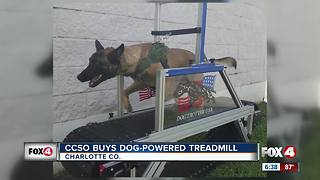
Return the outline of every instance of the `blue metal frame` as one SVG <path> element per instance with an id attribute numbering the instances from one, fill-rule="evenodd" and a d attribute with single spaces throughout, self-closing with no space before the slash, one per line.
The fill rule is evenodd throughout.
<path id="1" fill-rule="evenodd" d="M 207 9 L 207 4 L 206 0 L 203 0 L 202 11 L 202 16 L 201 29 L 200 46 L 200 53 L 199 62 L 202 63 L 204 62 L 205 55 L 204 51 L 205 41 L 206 25 Z"/>
<path id="2" fill-rule="evenodd" d="M 223 65 L 219 65 L 208 63 L 204 64 L 195 64 L 191 66 L 193 67 L 179 68 L 166 69 L 166 77 L 170 77 L 182 75 L 195 74 L 199 73 L 214 72 L 221 72 L 224 70 L 224 66 Z"/>

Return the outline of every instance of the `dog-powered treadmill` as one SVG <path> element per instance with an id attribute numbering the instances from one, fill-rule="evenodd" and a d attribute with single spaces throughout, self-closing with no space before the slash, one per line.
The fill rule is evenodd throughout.
<path id="1" fill-rule="evenodd" d="M 223 66 L 210 63 L 198 64 L 187 68 L 165 69 L 158 72 L 157 77 L 156 107 L 155 118 L 155 131 L 147 136 L 137 140 L 139 142 L 177 142 L 189 137 L 196 135 L 203 132 L 208 132 L 213 129 L 231 123 L 233 124 L 240 139 L 234 138 L 233 142 L 238 140 L 248 142 L 248 134 L 251 133 L 254 110 L 254 106 L 244 106 L 238 97 L 225 71 Z M 166 166 L 166 162 L 151 162 L 143 175 L 145 177 L 160 177 Z M 165 101 L 167 96 L 173 96 L 175 97 L 175 101 Z M 215 93 L 216 90 L 226 89 L 222 86 L 226 85 L 227 92 Z M 179 165 L 183 166 L 183 162 Z"/>
<path id="2" fill-rule="evenodd" d="M 64 142 L 182 142 L 180 141 L 189 142 L 188 138 L 202 133 L 206 133 L 206 137 L 202 141 L 217 141 L 248 142 L 248 135 L 251 131 L 253 122 L 254 106 L 244 106 L 235 92 L 224 70 L 224 66 L 218 65 L 211 63 L 192 65 L 191 67 L 186 68 L 166 69 L 157 72 L 156 96 L 156 107 L 112 118 L 110 120 L 100 123 L 92 123 L 74 130 L 65 138 Z M 107 162 L 61 162 L 71 175 L 80 176 L 137 176 L 141 177 L 180 176 L 193 176 L 200 175 L 197 168 L 209 170 L 213 167 L 214 162 Z M 168 100 L 166 96 L 174 97 Z M 228 89 L 223 92 L 222 89 Z"/>
<path id="3" fill-rule="evenodd" d="M 199 3 L 198 16 L 198 23 L 199 27 L 187 29 L 164 31 L 160 31 L 160 9 L 162 3 L 156 1 L 155 10 L 155 31 L 151 32 L 155 36 L 155 41 L 159 41 L 159 36 L 166 36 L 197 33 L 196 51 L 195 53 L 198 63 L 184 68 L 175 68 L 163 69 L 157 72 L 156 87 L 156 103 L 155 108 L 146 109 L 136 112 L 124 114 L 122 106 L 121 95 L 124 85 L 124 79 L 120 75 L 118 78 L 118 115 L 105 122 L 99 123 L 90 123 L 74 130 L 65 137 L 64 142 L 182 142 L 191 142 L 193 137 L 205 132 L 205 137 L 201 141 L 223 142 L 230 141 L 234 142 L 238 141 L 245 142 L 249 141 L 248 136 L 252 131 L 253 119 L 255 111 L 253 106 L 244 105 L 237 95 L 223 66 L 215 64 L 214 60 L 205 62 L 204 47 L 207 3 Z M 215 162 L 94 162 L 77 161 L 73 162 L 61 162 L 71 175 L 80 177 L 95 176 L 102 176 L 115 177 L 119 176 L 134 177 L 200 177 L 211 170 L 215 166 Z"/>

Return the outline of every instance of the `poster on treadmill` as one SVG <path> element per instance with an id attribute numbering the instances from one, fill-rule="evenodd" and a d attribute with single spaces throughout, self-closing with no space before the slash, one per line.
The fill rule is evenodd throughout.
<path id="1" fill-rule="evenodd" d="M 202 73 L 169 77 L 165 77 L 165 87 L 164 91 L 165 96 L 164 99 L 165 103 L 164 110 L 164 128 L 168 128 L 193 121 L 202 119 L 226 112 L 233 109 L 237 107 L 235 103 L 225 85 L 219 73 L 220 72 L 208 72 L 206 73 Z"/>

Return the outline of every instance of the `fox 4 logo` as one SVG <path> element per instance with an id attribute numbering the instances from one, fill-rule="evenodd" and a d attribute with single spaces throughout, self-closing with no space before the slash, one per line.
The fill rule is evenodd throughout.
<path id="1" fill-rule="evenodd" d="M 26 142 L 25 145 L 25 151 L 24 157 L 25 155 L 25 160 L 56 160 L 57 158 L 57 143 L 41 143 Z"/>
<path id="2" fill-rule="evenodd" d="M 33 154 L 36 155 L 40 155 L 51 156 L 53 153 L 53 149 L 50 147 L 47 147 L 43 148 L 29 148 L 29 155 Z"/>
<path id="3" fill-rule="evenodd" d="M 269 157 L 274 157 L 274 158 L 278 157 L 282 158 L 284 155 L 287 158 L 293 158 L 295 157 L 297 152 L 295 147 L 293 146 L 286 146 L 285 148 L 279 147 L 262 147 L 261 150 L 261 155 L 262 157 L 266 157 L 266 154 Z"/>

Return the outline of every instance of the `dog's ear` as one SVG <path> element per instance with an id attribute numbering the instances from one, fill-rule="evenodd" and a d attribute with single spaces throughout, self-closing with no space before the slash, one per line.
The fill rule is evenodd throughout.
<path id="1" fill-rule="evenodd" d="M 122 44 L 114 50 L 108 54 L 108 58 L 110 62 L 114 64 L 118 64 L 121 56 L 123 54 L 124 48 L 124 44 Z"/>
<path id="2" fill-rule="evenodd" d="M 103 50 L 104 48 L 101 43 L 97 40 L 95 40 L 95 45 L 97 53 L 99 50 Z"/>
<path id="3" fill-rule="evenodd" d="M 114 50 L 117 52 L 117 56 L 121 56 L 124 50 L 124 44 L 122 44 L 116 49 Z"/>

